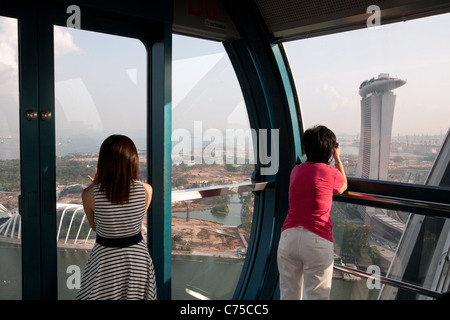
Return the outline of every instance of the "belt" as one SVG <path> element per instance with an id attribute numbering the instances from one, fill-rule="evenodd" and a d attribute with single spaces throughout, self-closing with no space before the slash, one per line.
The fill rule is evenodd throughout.
<path id="1" fill-rule="evenodd" d="M 101 236 L 97 234 L 96 237 L 96 242 L 100 245 L 107 247 L 111 247 L 122 248 L 130 246 L 138 243 L 143 240 L 143 238 L 141 232 L 137 234 L 132 236 L 127 237 L 115 238 L 106 238 Z"/>

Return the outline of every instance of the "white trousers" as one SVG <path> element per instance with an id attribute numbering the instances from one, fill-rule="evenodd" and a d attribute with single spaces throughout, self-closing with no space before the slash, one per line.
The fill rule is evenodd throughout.
<path id="1" fill-rule="evenodd" d="M 280 300 L 295 300 L 303 298 L 303 291 L 308 300 L 328 300 L 330 294 L 333 270 L 333 262 L 334 248 L 333 243 L 300 226 L 300 227 L 286 229 L 281 234 L 277 255 L 277 261 L 280 278 Z"/>

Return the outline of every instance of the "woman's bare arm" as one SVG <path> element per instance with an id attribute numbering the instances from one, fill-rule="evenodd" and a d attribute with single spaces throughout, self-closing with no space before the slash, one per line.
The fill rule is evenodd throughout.
<path id="1" fill-rule="evenodd" d="M 153 192 L 152 188 L 149 184 L 145 183 L 143 183 L 145 190 L 146 200 L 146 204 L 145 211 L 147 211 L 150 205 L 152 198 L 152 192 Z"/>
<path id="2" fill-rule="evenodd" d="M 96 229 L 94 219 L 95 204 L 94 195 L 93 184 L 83 190 L 82 194 L 82 198 L 83 206 L 85 213 L 92 230 L 96 231 Z"/>
<path id="3" fill-rule="evenodd" d="M 339 194 L 341 194 L 346 190 L 348 186 L 347 179 L 345 172 L 344 167 L 340 158 L 340 145 L 341 144 L 337 143 L 337 147 L 335 148 L 335 152 L 333 156 L 335 161 L 335 165 L 336 167 L 342 175 L 344 179 L 344 184 L 339 191 Z"/>

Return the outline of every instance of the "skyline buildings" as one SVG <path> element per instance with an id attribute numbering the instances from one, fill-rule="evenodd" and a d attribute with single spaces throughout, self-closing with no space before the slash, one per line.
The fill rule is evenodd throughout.
<path id="1" fill-rule="evenodd" d="M 362 82 L 359 88 L 359 94 L 362 98 L 360 103 L 361 107 L 361 131 L 360 135 L 358 160 L 356 168 L 356 176 L 365 179 L 384 180 L 388 180 L 388 171 L 392 130 L 396 97 L 392 91 L 397 88 L 404 85 L 407 81 L 391 77 L 385 73 L 380 73 L 377 79 L 373 78 Z M 385 238 L 395 242 L 395 239 L 401 236 L 405 224 L 390 217 L 386 214 L 385 210 L 374 207 L 364 206 L 359 206 L 358 210 L 366 225 L 368 225 L 379 232 Z"/>
<path id="2" fill-rule="evenodd" d="M 392 90 L 404 85 L 407 81 L 396 78 L 390 77 L 389 74 L 381 73 L 377 79 L 373 78 L 365 81 L 360 85 L 359 92 L 361 98 L 361 126 L 359 152 L 358 162 L 356 170 L 357 177 L 380 180 L 387 180 L 390 148 L 393 121 L 396 98 Z"/>

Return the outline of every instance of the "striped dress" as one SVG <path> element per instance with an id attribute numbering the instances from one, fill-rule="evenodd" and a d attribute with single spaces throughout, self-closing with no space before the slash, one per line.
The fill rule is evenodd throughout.
<path id="1" fill-rule="evenodd" d="M 76 298 L 82 300 L 88 299 L 107 300 L 156 299 L 156 289 L 153 265 L 146 245 L 143 240 L 138 243 L 125 247 L 115 247 L 103 246 L 96 242 L 88 260 L 81 281 L 81 287 Z M 107 238 L 121 238 L 128 237 L 138 234 L 141 230 L 141 225 L 145 212 L 145 188 L 140 182 L 135 182 L 131 187 L 129 204 L 119 205 L 110 203 L 105 194 L 99 191 L 99 185 L 94 186 L 95 211 L 94 217 L 97 235 Z"/>

